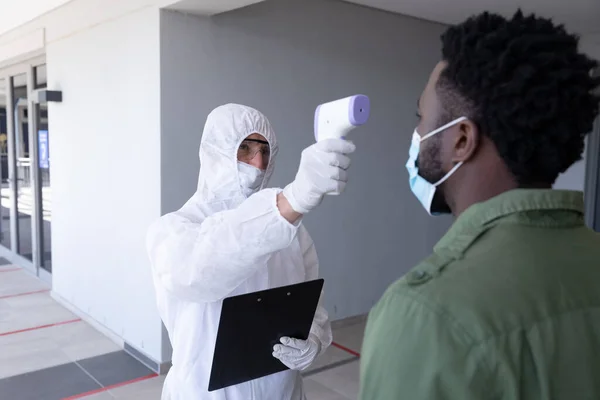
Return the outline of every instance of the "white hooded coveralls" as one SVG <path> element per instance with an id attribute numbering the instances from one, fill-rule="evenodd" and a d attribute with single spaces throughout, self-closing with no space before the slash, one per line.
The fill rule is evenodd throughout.
<path id="1" fill-rule="evenodd" d="M 213 392 L 207 392 L 222 303 L 226 297 L 318 279 L 318 260 L 313 241 L 302 224 L 293 225 L 282 217 L 276 203 L 280 189 L 264 189 L 273 171 L 278 148 L 275 135 L 267 118 L 256 110 L 241 105 L 229 104 L 215 109 L 207 118 L 200 147 L 200 169 L 197 192 L 180 210 L 162 217 L 150 229 L 148 236 L 148 250 L 151 261 L 159 311 L 173 346 L 172 367 L 165 382 L 162 399 L 181 400 L 304 400 L 301 374 L 290 370 Z M 238 171 L 237 150 L 243 139 L 254 133 L 262 134 L 270 144 L 271 158 L 262 184 L 256 193 L 247 198 L 242 193 Z M 319 339 L 322 353 L 331 343 L 332 335 L 327 312 L 320 304 L 310 331 Z"/>

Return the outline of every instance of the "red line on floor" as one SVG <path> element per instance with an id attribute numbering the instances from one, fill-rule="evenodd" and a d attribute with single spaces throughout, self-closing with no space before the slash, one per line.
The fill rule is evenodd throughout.
<path id="1" fill-rule="evenodd" d="M 332 345 L 333 346 L 348 353 L 357 357 L 361 357 L 360 353 L 359 353 L 348 348 L 337 343 L 333 342 Z"/>
<path id="2" fill-rule="evenodd" d="M 12 272 L 21 270 L 23 268 L 10 268 L 8 269 L 0 269 L 0 273 L 7 272 Z"/>
<path id="3" fill-rule="evenodd" d="M 154 373 L 149 375 L 138 378 L 120 383 L 104 387 L 91 391 L 75 395 L 70 397 L 64 398 L 61 400 L 73 400 L 78 399 L 100 393 L 104 392 L 120 387 L 135 383 L 154 378 L 158 376 L 158 375 Z"/>
<path id="4" fill-rule="evenodd" d="M 41 293 L 45 293 L 50 291 L 50 289 L 44 289 L 42 290 L 34 291 L 21 293 L 9 295 L 0 296 L 0 300 L 10 298 L 24 296 L 28 295 Z"/>
<path id="5" fill-rule="evenodd" d="M 57 326 L 64 325 L 81 321 L 81 318 L 65 321 L 40 326 L 13 331 L 2 333 L 0 333 L 0 337 L 15 334 L 31 331 Z"/>

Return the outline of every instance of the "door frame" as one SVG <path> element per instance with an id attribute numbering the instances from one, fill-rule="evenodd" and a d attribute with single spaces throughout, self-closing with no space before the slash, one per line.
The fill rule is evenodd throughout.
<path id="1" fill-rule="evenodd" d="M 589 135 L 587 139 L 586 165 L 584 194 L 585 196 L 585 219 L 588 226 L 595 231 L 600 232 L 600 145 L 600 114 L 596 119 L 593 130 Z M 593 71 L 593 76 L 600 77 L 600 66 Z M 600 96 L 600 88 L 598 88 L 595 93 Z"/>
<path id="2" fill-rule="evenodd" d="M 600 117 L 598 117 L 595 123 L 593 130 L 588 137 L 586 157 L 586 177 L 584 193 L 585 193 L 585 210 L 586 224 L 595 231 L 600 232 L 600 146 Z"/>
<path id="3" fill-rule="evenodd" d="M 38 276 L 45 277 L 51 280 L 51 273 L 44 269 L 44 250 L 48 250 L 43 248 L 43 226 L 44 222 L 43 217 L 43 185 L 40 168 L 39 149 L 39 123 L 41 104 L 39 100 L 39 92 L 46 89 L 36 89 L 30 93 L 30 122 L 31 120 L 30 139 L 33 135 L 33 141 L 30 141 L 31 164 L 32 190 L 34 216 L 32 216 L 33 229 L 32 230 L 32 242 L 33 262 L 38 270 Z"/>
<path id="4" fill-rule="evenodd" d="M 10 213 L 11 237 L 11 249 L 0 246 L 0 256 L 22 267 L 47 282 L 51 284 L 52 280 L 51 274 L 42 267 L 43 259 L 41 251 L 41 230 L 43 226 L 43 218 L 41 186 L 39 168 L 39 145 L 37 141 L 37 110 L 39 106 L 38 93 L 40 89 L 35 88 L 35 68 L 46 63 L 45 55 L 33 57 L 26 61 L 0 69 L 0 79 L 4 79 L 7 84 L 7 126 L 9 190 L 12 194 L 12 201 Z M 29 170 L 31 178 L 32 194 L 31 234 L 32 250 L 32 261 L 18 254 L 19 229 L 17 188 L 16 143 L 14 113 L 13 106 L 14 102 L 13 95 L 13 77 L 26 74 L 28 117 L 28 124 L 29 156 L 31 160 Z"/>

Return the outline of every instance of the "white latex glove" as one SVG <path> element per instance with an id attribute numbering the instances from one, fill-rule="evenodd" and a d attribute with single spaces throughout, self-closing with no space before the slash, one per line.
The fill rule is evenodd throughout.
<path id="1" fill-rule="evenodd" d="M 347 170 L 351 164 L 348 155 L 354 152 L 356 148 L 354 144 L 343 139 L 328 139 L 316 143 L 305 149 L 302 153 L 300 164 L 295 180 L 284 189 L 283 193 L 294 211 L 301 214 L 306 214 L 319 205 L 326 194 L 339 195 L 344 191 L 347 181 Z"/>
<path id="2" fill-rule="evenodd" d="M 281 344 L 274 345 L 273 356 L 278 359 L 291 370 L 302 371 L 310 366 L 320 353 L 320 345 L 318 340 L 312 333 L 307 340 L 303 340 L 286 337 L 281 337 Z"/>

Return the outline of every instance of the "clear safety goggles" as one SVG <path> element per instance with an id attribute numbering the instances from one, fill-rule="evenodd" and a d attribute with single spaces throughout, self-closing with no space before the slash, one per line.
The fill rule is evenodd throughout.
<path id="1" fill-rule="evenodd" d="M 238 149 L 238 160 L 247 163 L 254 159 L 259 152 L 267 164 L 270 159 L 270 147 L 268 142 L 263 140 L 253 139 L 244 139 Z"/>

